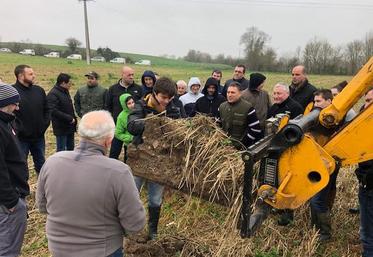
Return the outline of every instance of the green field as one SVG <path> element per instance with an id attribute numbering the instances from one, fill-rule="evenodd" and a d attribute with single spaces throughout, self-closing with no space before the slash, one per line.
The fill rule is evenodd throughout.
<path id="1" fill-rule="evenodd" d="M 229 211 L 222 207 L 195 199 L 187 201 L 181 194 L 170 191 L 166 192 L 163 207 L 160 228 L 160 238 L 170 235 L 181 235 L 188 239 L 190 251 L 179 253 L 174 256 L 241 256 L 270 257 L 315 256 L 342 257 L 360 256 L 360 243 L 358 237 L 359 217 L 347 214 L 347 209 L 355 205 L 356 201 L 357 184 L 353 175 L 352 169 L 342 169 L 338 179 L 338 192 L 332 215 L 333 238 L 327 245 L 319 245 L 315 239 L 316 235 L 315 231 L 311 229 L 308 212 L 308 206 L 304 206 L 295 212 L 295 223 L 288 227 L 277 227 L 275 218 L 268 219 L 260 232 L 254 238 L 242 240 L 237 233 L 226 235 L 222 225 Z M 37 81 L 47 92 L 54 85 L 57 75 L 61 72 L 66 72 L 72 75 L 75 86 L 72 90 L 73 95 L 77 87 L 85 84 L 84 73 L 93 70 L 101 75 L 101 84 L 107 87 L 115 83 L 120 77 L 121 64 L 95 63 L 89 66 L 83 61 L 69 61 L 65 59 L 53 59 L 42 57 L 0 53 L 0 76 L 6 82 L 11 83 L 15 81 L 13 71 L 15 66 L 21 64 L 27 64 L 33 67 L 37 77 Z M 196 64 L 180 61 L 154 57 L 153 65 L 149 67 L 129 65 L 135 69 L 136 81 L 139 82 L 142 72 L 146 69 L 151 69 L 162 75 L 170 76 L 174 80 L 183 79 L 187 81 L 190 76 L 198 76 L 204 82 L 209 76 L 213 68 L 223 68 L 223 81 L 232 77 L 233 67 L 217 66 L 210 64 Z M 33 169 L 32 163 L 29 159 L 31 177 L 30 182 L 32 193 L 28 199 L 30 211 L 30 215 L 22 256 L 49 256 L 45 234 L 45 217 L 37 212 L 34 203 L 36 180 Z M 310 82 L 319 87 L 330 87 L 343 80 L 352 78 L 344 76 L 329 76 L 309 75 Z M 290 74 L 264 73 L 267 77 L 266 88 L 269 92 L 275 83 L 280 81 L 290 83 Z M 46 138 L 47 142 L 46 147 L 47 157 L 55 152 L 55 140 L 49 127 Z"/>

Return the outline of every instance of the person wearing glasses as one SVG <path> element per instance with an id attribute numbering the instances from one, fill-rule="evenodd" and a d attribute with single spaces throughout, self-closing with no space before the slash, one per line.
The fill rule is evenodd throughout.
<path id="1" fill-rule="evenodd" d="M 249 80 L 248 80 L 244 77 L 245 75 L 246 69 L 245 65 L 241 64 L 238 64 L 235 68 L 234 70 L 233 77 L 232 79 L 227 80 L 222 91 L 222 95 L 226 98 L 227 98 L 227 90 L 229 85 L 233 82 L 237 82 L 240 84 L 241 90 L 242 91 L 248 88 L 249 86 Z"/>

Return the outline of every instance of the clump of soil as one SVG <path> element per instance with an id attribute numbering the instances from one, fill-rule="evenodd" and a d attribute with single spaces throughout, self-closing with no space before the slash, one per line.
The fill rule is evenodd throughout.
<path id="1" fill-rule="evenodd" d="M 126 256 L 135 257 L 170 257 L 177 256 L 182 251 L 184 246 L 186 242 L 186 239 L 180 236 L 169 236 L 156 240 L 152 240 L 148 241 L 144 235 L 135 235 L 128 237 L 125 241 Z"/>
<path id="2" fill-rule="evenodd" d="M 206 200 L 230 206 L 236 198 L 240 191 L 244 169 L 241 153 L 233 147 L 228 137 L 215 123 L 211 118 L 203 116 L 198 116 L 191 119 L 185 119 L 175 120 L 164 117 L 154 116 L 145 118 L 145 130 L 143 134 L 144 143 L 137 146 L 130 145 L 128 152 L 129 156 L 128 163 L 135 175 L 139 176 L 187 193 L 196 195 Z"/>

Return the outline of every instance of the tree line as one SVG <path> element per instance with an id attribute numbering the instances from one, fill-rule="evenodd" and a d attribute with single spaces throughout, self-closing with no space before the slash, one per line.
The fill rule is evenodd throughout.
<path id="1" fill-rule="evenodd" d="M 244 57 L 240 58 L 236 58 L 222 54 L 213 57 L 209 54 L 194 50 L 189 50 L 184 60 L 195 62 L 218 63 L 232 65 L 239 63 L 243 63 L 251 70 L 259 71 L 288 72 L 297 64 L 305 64 L 309 73 L 318 74 L 327 74 L 348 75 L 355 74 L 368 59 L 373 56 L 373 31 L 367 33 L 363 39 L 351 41 L 344 45 L 334 46 L 325 39 L 321 39 L 316 37 L 310 40 L 303 48 L 299 47 L 295 50 L 293 54 L 279 57 L 275 50 L 269 44 L 271 37 L 266 33 L 255 27 L 249 27 L 241 37 L 240 43 L 244 48 Z"/>

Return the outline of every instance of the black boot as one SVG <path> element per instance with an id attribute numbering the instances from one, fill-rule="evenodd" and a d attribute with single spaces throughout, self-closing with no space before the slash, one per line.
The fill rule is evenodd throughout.
<path id="1" fill-rule="evenodd" d="M 330 212 L 326 212 L 324 213 L 317 213 L 319 224 L 319 234 L 320 234 L 319 238 L 321 242 L 329 240 L 331 237 L 331 227 Z"/>
<path id="2" fill-rule="evenodd" d="M 311 223 L 319 232 L 319 238 L 320 242 L 324 242 L 329 240 L 331 237 L 331 226 L 330 213 L 329 211 L 324 213 L 322 213 L 318 212 L 311 207 Z"/>
<path id="3" fill-rule="evenodd" d="M 157 237 L 157 230 L 161 207 L 148 207 L 149 218 L 148 227 L 148 239 L 151 240 L 155 240 Z"/>

